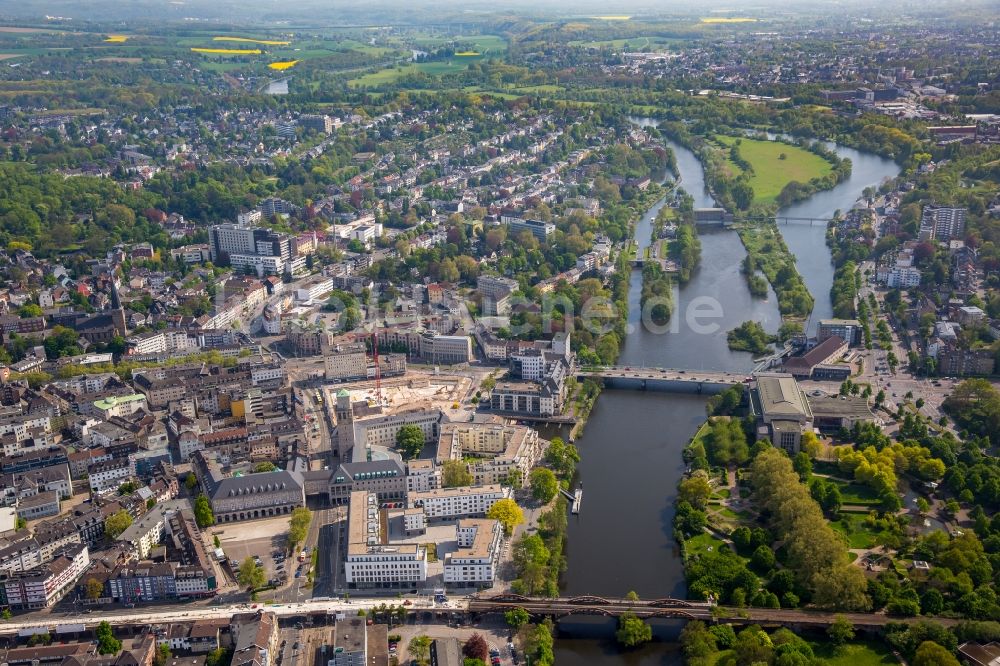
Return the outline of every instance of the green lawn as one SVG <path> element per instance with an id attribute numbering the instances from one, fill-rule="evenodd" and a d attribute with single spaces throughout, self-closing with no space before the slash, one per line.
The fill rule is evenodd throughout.
<path id="1" fill-rule="evenodd" d="M 831 527 L 847 537 L 851 548 L 870 548 L 877 545 L 879 533 L 871 529 L 865 525 L 865 515 L 853 513 L 840 513 L 836 521 L 831 522 Z"/>
<path id="2" fill-rule="evenodd" d="M 829 666 L 874 666 L 886 664 L 898 664 L 888 647 L 879 642 L 872 641 L 854 642 L 838 648 L 828 643 L 818 643 L 809 641 L 816 657 Z"/>
<path id="3" fill-rule="evenodd" d="M 861 484 L 855 483 L 846 483 L 834 481 L 838 486 L 840 490 L 842 499 L 842 504 L 849 505 L 875 505 L 879 504 L 879 499 L 876 493 L 870 488 Z"/>
<path id="4" fill-rule="evenodd" d="M 739 148 L 740 155 L 753 166 L 753 174 L 749 181 L 754 191 L 754 201 L 758 203 L 772 203 L 788 182 L 795 181 L 805 183 L 816 177 L 824 176 L 832 171 L 831 164 L 819 156 L 801 148 L 779 142 L 742 138 Z M 720 136 L 714 137 L 716 141 L 727 148 L 736 141 L 736 137 Z M 729 160 L 728 167 L 738 174 L 742 170 Z M 785 155 L 785 159 L 781 159 L 780 155 Z"/>
<path id="5" fill-rule="evenodd" d="M 691 538 L 685 541 L 685 547 L 687 556 L 701 555 L 717 551 L 721 547 L 726 545 L 723 541 L 719 540 L 707 533 L 702 533 Z"/>
<path id="6" fill-rule="evenodd" d="M 832 644 L 809 641 L 815 655 L 821 662 L 830 666 L 878 666 L 898 663 L 888 648 L 881 643 L 864 641 L 855 642 L 836 648 Z M 736 656 L 734 650 L 724 650 L 717 654 L 714 661 L 715 666 L 736 666 Z"/>

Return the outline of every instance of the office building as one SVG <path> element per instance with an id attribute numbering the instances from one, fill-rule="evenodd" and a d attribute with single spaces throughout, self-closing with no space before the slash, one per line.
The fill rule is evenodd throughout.
<path id="1" fill-rule="evenodd" d="M 422 508 L 428 520 L 453 520 L 459 518 L 485 517 L 488 510 L 498 501 L 511 496 L 510 488 L 495 484 L 484 486 L 476 486 L 438 489 L 408 494 L 408 502 L 411 507 Z"/>
<path id="2" fill-rule="evenodd" d="M 427 579 L 427 563 L 426 550 L 415 544 L 389 544 L 386 529 L 376 494 L 360 491 L 351 493 L 348 522 L 348 543 L 344 565 L 346 582 L 350 588 L 371 588 L 382 587 L 411 588 Z"/>
<path id="3" fill-rule="evenodd" d="M 839 337 L 851 346 L 855 346 L 863 343 L 863 328 L 861 324 L 858 320 L 850 319 L 825 319 L 820 320 L 817 332 L 817 341 L 822 342 L 828 338 L 835 336 Z"/>
<path id="4" fill-rule="evenodd" d="M 507 215 L 503 215 L 500 222 L 508 226 L 508 236 L 515 239 L 523 232 L 528 231 L 542 243 L 546 242 L 549 236 L 554 233 L 556 228 L 554 224 L 537 220 L 529 220 Z"/>

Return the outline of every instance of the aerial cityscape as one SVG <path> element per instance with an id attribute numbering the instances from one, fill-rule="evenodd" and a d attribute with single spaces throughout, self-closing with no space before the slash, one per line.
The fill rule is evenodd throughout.
<path id="1" fill-rule="evenodd" d="M 1000 666 L 1000 7 L 989 1 L 904 2 L 562 3 L 335 2 L 30 0 L 0 4 L 0 657 L 2 666 L 288 666 L 817 665 Z"/>

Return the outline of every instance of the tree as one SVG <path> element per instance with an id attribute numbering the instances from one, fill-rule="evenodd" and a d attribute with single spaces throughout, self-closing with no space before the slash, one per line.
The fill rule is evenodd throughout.
<path id="1" fill-rule="evenodd" d="M 505 534 L 509 537 L 513 532 L 514 528 L 523 521 L 524 518 L 522 509 L 516 503 L 513 499 L 505 498 L 497 501 L 487 512 L 487 517 L 499 521 L 503 527 Z"/>
<path id="2" fill-rule="evenodd" d="M 305 541 L 311 521 L 311 511 L 305 507 L 299 507 L 294 509 L 291 515 L 288 536 L 288 541 L 290 548 L 294 550 L 297 545 Z"/>
<path id="3" fill-rule="evenodd" d="M 197 525 L 202 528 L 210 526 L 215 523 L 215 518 L 208 497 L 201 493 L 196 499 L 194 505 L 194 513 Z"/>
<path id="4" fill-rule="evenodd" d="M 132 516 L 126 510 L 122 509 L 108 517 L 105 521 L 105 532 L 108 537 L 112 539 L 116 539 L 121 534 L 132 524 Z"/>
<path id="5" fill-rule="evenodd" d="M 463 656 L 473 659 L 478 659 L 484 662 L 489 661 L 489 648 L 486 640 L 480 633 L 473 633 L 463 645 Z"/>
<path id="6" fill-rule="evenodd" d="M 629 601 L 638 601 L 639 599 L 638 593 L 633 590 L 631 590 L 625 595 L 625 599 Z"/>
<path id="7" fill-rule="evenodd" d="M 512 630 L 517 631 L 522 626 L 526 624 L 530 621 L 530 614 L 523 608 L 518 607 L 505 612 L 504 617 L 507 624 Z"/>
<path id="8" fill-rule="evenodd" d="M 468 465 L 463 460 L 446 460 L 443 465 L 442 476 L 442 484 L 445 488 L 464 487 L 472 485 L 474 481 L 474 477 L 468 469 Z"/>
<path id="9" fill-rule="evenodd" d="M 206 656 L 205 666 L 227 666 L 231 663 L 232 655 L 231 651 L 220 647 L 208 653 Z"/>
<path id="10" fill-rule="evenodd" d="M 546 504 L 552 500 L 558 492 L 559 486 L 554 473 L 549 469 L 543 467 L 539 467 L 532 470 L 529 476 L 529 480 L 533 498 L 541 503 Z"/>
<path id="11" fill-rule="evenodd" d="M 680 635 L 680 641 L 684 654 L 688 658 L 689 663 L 696 659 L 701 659 L 713 656 L 717 651 L 717 640 L 714 634 L 706 626 L 704 622 L 695 620 L 687 623 Z"/>
<path id="12" fill-rule="evenodd" d="M 754 625 L 738 632 L 734 646 L 738 664 L 742 666 L 760 663 L 770 663 L 773 652 L 773 645 L 768 635 L 758 626 Z"/>
<path id="13" fill-rule="evenodd" d="M 185 486 L 188 491 L 192 491 L 198 484 L 197 478 L 193 472 L 188 474 L 185 478 Z"/>
<path id="14" fill-rule="evenodd" d="M 615 635 L 618 643 L 629 648 L 635 647 L 651 640 L 652 638 L 652 629 L 647 623 L 633 613 L 627 612 L 619 617 L 618 628 Z"/>
<path id="15" fill-rule="evenodd" d="M 932 641 L 924 641 L 919 647 L 912 662 L 913 666 L 959 666 L 960 662 L 944 647 Z"/>
<path id="16" fill-rule="evenodd" d="M 158 646 L 154 656 L 153 665 L 156 666 L 166 666 L 172 656 L 170 648 L 167 643 L 163 643 Z"/>
<path id="17" fill-rule="evenodd" d="M 254 561 L 252 557 L 247 556 L 240 565 L 237 572 L 237 581 L 241 587 L 252 590 L 262 587 L 266 581 L 266 575 L 263 568 Z"/>
<path id="18" fill-rule="evenodd" d="M 92 600 L 98 599 L 102 597 L 104 592 L 104 585 L 98 580 L 91 577 L 86 580 L 84 586 L 85 594 L 85 598 Z"/>
<path id="19" fill-rule="evenodd" d="M 98 640 L 98 652 L 102 655 L 117 654 L 121 649 L 122 645 L 121 641 L 115 638 L 110 624 L 106 621 L 102 621 L 98 626 L 96 632 L 96 636 Z"/>
<path id="20" fill-rule="evenodd" d="M 124 483 L 119 486 L 117 491 L 119 496 L 127 496 L 132 494 L 136 491 L 138 487 L 136 482 L 133 481 L 129 481 Z"/>
<path id="21" fill-rule="evenodd" d="M 853 639 L 855 634 L 853 624 L 847 620 L 845 616 L 839 614 L 834 618 L 834 622 L 829 625 L 826 632 L 828 636 L 835 645 L 841 645 Z"/>
<path id="22" fill-rule="evenodd" d="M 408 654 L 422 666 L 428 664 L 430 657 L 430 651 L 431 639 L 425 635 L 420 635 L 411 639 L 407 648 Z"/>
<path id="23" fill-rule="evenodd" d="M 253 471 L 255 473 L 263 473 L 276 471 L 278 468 L 273 462 L 267 461 L 262 462 L 258 463 L 254 466 Z"/>
<path id="24" fill-rule="evenodd" d="M 408 424 L 401 427 L 396 436 L 396 442 L 397 448 L 401 454 L 406 459 L 412 459 L 417 457 L 423 448 L 425 440 L 423 432 L 420 427 L 412 424 Z"/>
<path id="25" fill-rule="evenodd" d="M 696 473 L 690 477 L 683 479 L 678 486 L 678 501 L 686 501 L 692 505 L 695 509 L 704 510 L 712 491 L 709 482 L 704 473 Z"/>

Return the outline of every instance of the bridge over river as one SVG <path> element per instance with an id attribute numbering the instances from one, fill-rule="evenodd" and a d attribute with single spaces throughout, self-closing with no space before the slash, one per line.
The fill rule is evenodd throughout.
<path id="1" fill-rule="evenodd" d="M 722 392 L 732 385 L 747 382 L 751 376 L 743 373 L 655 368 L 641 368 L 610 366 L 603 367 L 586 366 L 577 371 L 577 377 L 583 379 L 599 379 L 609 388 L 668 391 L 672 392 L 706 394 L 716 394 Z"/>
<path id="2" fill-rule="evenodd" d="M 672 598 L 645 600 L 618 599 L 595 596 L 581 596 L 569 598 L 547 598 L 529 597 L 513 594 L 502 594 L 490 596 L 475 595 L 468 602 L 468 612 L 474 614 L 502 613 L 517 608 L 522 608 L 532 615 L 550 617 L 557 619 L 574 615 L 594 615 L 616 617 L 629 612 L 644 619 L 665 618 L 716 622 L 804 627 L 826 627 L 834 623 L 838 617 L 844 617 L 857 628 L 878 628 L 894 622 L 915 622 L 922 618 L 888 616 L 878 613 L 837 613 L 815 610 L 791 609 L 737 608 L 723 607 L 708 603 Z M 947 627 L 956 624 L 958 620 L 942 618 L 933 619 Z"/>

